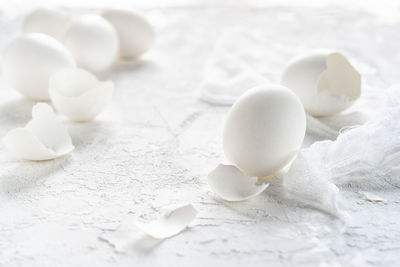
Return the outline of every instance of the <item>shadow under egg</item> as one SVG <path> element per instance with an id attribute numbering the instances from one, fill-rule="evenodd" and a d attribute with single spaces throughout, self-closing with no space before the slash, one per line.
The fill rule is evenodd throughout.
<path id="1" fill-rule="evenodd" d="M 22 97 L 20 97 L 7 102 L 6 102 L 0 106 L 0 122 L 2 125 L 1 130 L 9 130 L 16 127 L 22 127 L 31 119 L 32 115 L 32 107 L 38 102 Z M 0 134 L 4 135 L 5 133 L 0 130 Z"/>
<path id="2" fill-rule="evenodd" d="M 85 150 L 89 146 L 101 142 L 108 139 L 112 136 L 112 131 L 110 128 L 110 123 L 106 121 L 98 120 L 93 120 L 86 122 L 68 122 L 67 124 L 69 133 L 72 139 L 73 144 L 75 147 L 75 151 L 81 151 Z"/>
<path id="3" fill-rule="evenodd" d="M 43 184 L 49 176 L 63 169 L 63 167 L 71 163 L 71 155 L 67 155 L 56 159 L 40 161 L 18 160 L 14 166 L 14 167 L 9 170 L 7 170 L 4 174 L 0 176 L 0 193 L 3 197 L 11 194 L 23 193 L 29 191 L 34 187 L 43 186 Z"/>

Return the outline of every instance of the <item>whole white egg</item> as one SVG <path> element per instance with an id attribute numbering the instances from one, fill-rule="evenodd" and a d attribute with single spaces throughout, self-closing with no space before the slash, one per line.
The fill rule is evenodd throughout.
<path id="1" fill-rule="evenodd" d="M 255 176 L 262 177 L 274 174 L 283 168 L 293 159 L 297 152 L 301 147 L 305 135 L 306 125 L 306 118 L 304 109 L 298 97 L 290 90 L 285 87 L 278 85 L 260 85 L 249 90 L 238 99 L 232 107 L 227 118 L 223 135 L 223 147 L 225 155 L 228 161 L 238 167 L 241 171 L 250 176 Z"/>
<path id="2" fill-rule="evenodd" d="M 2 62 L 2 71 L 6 81 L 14 88 L 27 97 L 36 100 L 49 100 L 49 95 L 48 93 L 49 79 L 53 72 L 66 67 L 75 67 L 75 63 L 73 58 L 69 51 L 58 41 L 54 37 L 39 33 L 30 33 L 16 38 L 9 46 L 5 49 Z"/>
<path id="3" fill-rule="evenodd" d="M 301 100 L 307 112 L 314 116 L 329 116 L 344 110 L 353 104 L 356 99 L 358 99 L 361 93 L 361 76 L 357 71 L 343 55 L 337 52 L 323 51 L 315 51 L 308 54 L 296 57 L 285 68 L 281 78 L 281 84 L 292 90 Z"/>
<path id="4" fill-rule="evenodd" d="M 78 65 L 79 66 L 93 72 L 98 73 L 107 70 L 115 61 L 118 55 L 119 43 L 117 32 L 111 24 L 101 16 L 94 14 L 87 14 L 73 21 L 70 26 L 66 31 L 64 43 L 73 55 Z"/>
<path id="5" fill-rule="evenodd" d="M 22 28 L 23 33 L 27 33 L 36 32 L 43 33 L 51 36 L 59 40 L 59 41 L 63 41 L 64 35 L 66 30 L 71 22 L 71 18 L 70 14 L 60 9 L 44 7 L 39 8 L 35 9 L 26 15 Z"/>
<path id="6" fill-rule="evenodd" d="M 106 19 L 114 26 L 118 33 L 120 42 L 120 57 L 123 58 L 128 59 L 137 57 L 150 49 L 153 45 L 155 41 L 155 32 L 152 26 L 146 18 L 142 15 L 132 10 L 126 9 L 110 9 L 103 12 L 103 17 Z"/>

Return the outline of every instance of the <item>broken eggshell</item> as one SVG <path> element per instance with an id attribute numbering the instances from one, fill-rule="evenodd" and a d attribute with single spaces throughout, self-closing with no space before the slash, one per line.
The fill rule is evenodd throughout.
<path id="1" fill-rule="evenodd" d="M 281 84 L 292 90 L 301 100 L 307 112 L 314 116 L 328 116 L 342 111 L 351 106 L 361 93 L 361 77 L 359 73 L 342 54 L 337 52 L 323 51 L 316 51 L 305 55 L 294 58 L 287 66 L 284 71 L 281 78 Z"/>
<path id="2" fill-rule="evenodd" d="M 52 102 L 57 111 L 65 115 L 72 121 L 88 121 L 94 119 L 104 108 L 107 103 L 111 101 L 114 89 L 114 85 L 112 81 L 100 81 L 93 75 L 87 71 L 77 68 L 68 68 L 56 72 L 50 77 L 49 86 L 49 93 Z"/>
<path id="3" fill-rule="evenodd" d="M 130 59 L 135 58 L 146 52 L 154 45 L 155 39 L 155 32 L 153 27 L 145 17 L 139 13 L 128 9 L 110 9 L 103 12 L 102 16 L 113 25 L 118 33 L 120 44 L 120 57 L 123 59 Z"/>
<path id="4" fill-rule="evenodd" d="M 143 223 L 137 222 L 135 223 L 136 227 L 146 234 L 154 238 L 158 239 L 162 239 L 171 237 L 181 232 L 193 221 L 197 214 L 197 210 L 190 204 L 186 204 L 188 205 L 181 206 L 164 215 L 163 217 L 159 219 L 149 223 Z"/>
<path id="5" fill-rule="evenodd" d="M 232 107 L 226 120 L 223 136 L 223 147 L 225 155 L 228 161 L 237 167 L 245 174 L 249 176 L 263 177 L 276 174 L 278 172 L 291 162 L 301 147 L 305 135 L 306 125 L 306 118 L 303 106 L 298 98 L 291 90 L 279 85 L 266 84 L 255 87 L 249 90 L 238 99 Z"/>
<path id="6" fill-rule="evenodd" d="M 23 33 L 39 32 L 53 37 L 62 42 L 64 37 L 65 32 L 71 22 L 71 18 L 70 14 L 60 9 L 44 7 L 40 7 L 33 10 L 28 14 L 27 14 L 23 23 L 22 30 Z"/>
<path id="7" fill-rule="evenodd" d="M 79 66 L 93 72 L 98 73 L 109 69 L 116 59 L 118 54 L 119 45 L 118 34 L 111 24 L 101 16 L 94 14 L 87 14 L 73 21 L 67 30 L 65 36 L 64 43 L 71 52 Z"/>
<path id="8" fill-rule="evenodd" d="M 2 62 L 2 71 L 5 78 L 10 84 L 13 87 L 27 97 L 36 100 L 49 100 L 48 87 L 49 77 L 53 72 L 66 67 L 74 67 L 75 63 L 73 58 L 69 51 L 58 41 L 52 37 L 41 33 L 30 33 L 16 38 L 5 50 Z"/>
<path id="9" fill-rule="evenodd" d="M 3 139 L 3 141 L 7 149 L 16 157 L 28 160 L 48 160 L 63 156 L 71 152 L 74 148 L 66 126 L 63 125 L 58 119 L 49 105 L 44 103 L 37 103 L 32 109 L 32 120 L 23 128 L 17 128 L 10 131 L 7 134 Z"/>
<path id="10" fill-rule="evenodd" d="M 239 169 L 232 165 L 225 165 L 221 164 L 208 175 L 208 183 L 212 190 L 214 192 L 221 198 L 228 201 L 242 201 L 256 196 L 263 192 L 269 185 L 268 183 L 262 183 L 258 181 L 258 177 L 249 177 L 242 173 Z"/>

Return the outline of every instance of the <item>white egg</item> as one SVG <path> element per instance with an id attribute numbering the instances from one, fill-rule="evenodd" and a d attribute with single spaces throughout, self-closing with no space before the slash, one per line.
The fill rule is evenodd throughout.
<path id="1" fill-rule="evenodd" d="M 50 75 L 57 70 L 68 67 L 74 67 L 75 63 L 73 58 L 69 51 L 57 40 L 47 35 L 39 33 L 30 33 L 16 38 L 5 50 L 2 62 L 2 70 L 5 78 L 11 86 L 19 91 L 27 97 L 36 100 L 49 100 L 48 87 L 48 83 Z"/>
<path id="2" fill-rule="evenodd" d="M 137 57 L 150 49 L 153 45 L 155 41 L 155 32 L 152 26 L 145 17 L 138 13 L 134 11 L 127 9 L 111 9 L 103 12 L 103 17 L 106 19 L 114 26 L 118 33 L 120 42 L 120 57 L 129 59 Z"/>
<path id="3" fill-rule="evenodd" d="M 61 113 L 65 115 L 72 121 L 88 121 L 93 119 L 104 109 L 105 105 L 111 101 L 113 93 L 114 85 L 112 81 L 101 82 L 92 74 L 82 69 L 76 68 L 72 68 L 70 69 L 64 69 L 56 72 L 50 77 L 49 88 L 49 92 L 51 100 L 55 108 Z"/>
<path id="4" fill-rule="evenodd" d="M 322 51 L 316 51 L 309 54 L 297 57 L 292 60 L 284 70 L 281 80 L 281 84 L 287 87 L 297 94 L 301 100 L 307 112 L 314 116 L 328 116 L 342 111 L 351 106 L 361 93 L 361 76 L 357 71 L 342 54 L 336 52 Z"/>
<path id="5" fill-rule="evenodd" d="M 63 41 L 64 35 L 66 30 L 71 22 L 71 18 L 70 14 L 62 10 L 53 8 L 42 7 L 34 10 L 29 13 L 25 18 L 22 28 L 23 33 L 37 32 L 49 35 L 59 40 L 59 41 Z"/>
<path id="6" fill-rule="evenodd" d="M 66 31 L 64 43 L 69 50 L 70 50 L 79 66 L 95 73 L 102 72 L 110 68 L 117 58 L 119 46 L 119 42 L 117 33 L 113 26 L 105 19 L 98 15 L 93 14 L 89 14 L 83 16 L 80 18 L 73 21 L 71 25 Z"/>
<path id="7" fill-rule="evenodd" d="M 223 147 L 225 155 L 228 161 L 236 166 L 246 175 L 262 177 L 275 174 L 285 167 L 294 157 L 301 146 L 305 135 L 306 125 L 305 111 L 298 97 L 291 90 L 279 85 L 260 85 L 249 90 L 238 99 L 232 107 L 227 118 L 223 135 Z"/>

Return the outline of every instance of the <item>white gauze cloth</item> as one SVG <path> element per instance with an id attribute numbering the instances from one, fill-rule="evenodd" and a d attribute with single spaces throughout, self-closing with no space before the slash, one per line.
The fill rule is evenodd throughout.
<path id="1" fill-rule="evenodd" d="M 383 93 L 387 96 L 387 106 L 373 118 L 362 126 L 354 127 L 341 133 L 335 141 L 328 140 L 316 142 L 309 147 L 301 150 L 288 172 L 283 176 L 283 187 L 288 198 L 293 199 L 323 210 L 334 215 L 340 216 L 337 202 L 339 189 L 334 185 L 343 185 L 362 181 L 365 185 L 370 185 L 386 183 L 396 187 L 400 186 L 400 84 L 392 87 Z"/>

